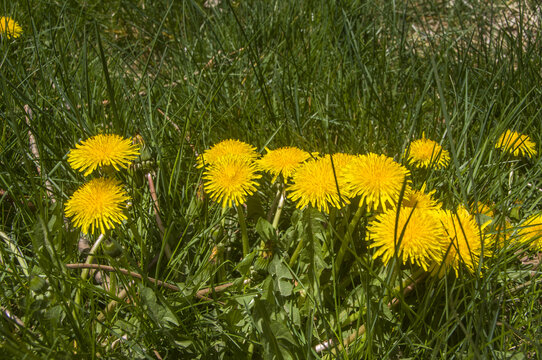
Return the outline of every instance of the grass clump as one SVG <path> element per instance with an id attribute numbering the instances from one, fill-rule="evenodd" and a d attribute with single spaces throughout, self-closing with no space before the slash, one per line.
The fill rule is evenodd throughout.
<path id="1" fill-rule="evenodd" d="M 541 175 L 540 71 L 541 65 L 540 6 L 527 1 L 480 4 L 472 2 L 385 2 L 285 1 L 85 2 L 46 0 L 3 3 L 0 16 L 19 25 L 18 37 L 0 26 L 0 119 L 0 273 L 2 277 L 0 343 L 7 354 L 28 358 L 250 358 L 255 359 L 368 358 L 534 358 L 541 353 L 540 251 Z M 98 182 L 114 184 L 115 189 L 104 185 L 80 199 L 78 191 Z M 78 152 L 93 139 L 106 139 L 85 154 Z"/>

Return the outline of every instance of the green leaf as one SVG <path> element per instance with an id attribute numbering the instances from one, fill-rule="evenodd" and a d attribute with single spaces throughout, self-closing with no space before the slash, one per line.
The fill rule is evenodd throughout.
<path id="1" fill-rule="evenodd" d="M 259 236 L 266 242 L 276 241 L 277 239 L 276 231 L 273 227 L 271 223 L 270 223 L 265 219 L 261 217 L 260 217 L 256 225 L 255 229 Z"/>

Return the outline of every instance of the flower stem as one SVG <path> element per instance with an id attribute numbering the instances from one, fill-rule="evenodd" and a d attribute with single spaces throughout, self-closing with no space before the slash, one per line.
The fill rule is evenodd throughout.
<path id="1" fill-rule="evenodd" d="M 250 248 L 249 247 L 248 236 L 246 222 L 243 210 L 241 205 L 237 206 L 236 207 L 238 213 L 238 216 L 239 224 L 241 228 L 242 241 L 243 253 L 243 257 L 246 257 L 249 253 Z"/>
<path id="2" fill-rule="evenodd" d="M 94 254 L 95 254 L 102 241 L 106 238 L 104 234 L 100 234 L 100 235 L 90 250 L 86 260 L 84 264 L 91 264 L 94 258 Z M 83 269 L 82 273 L 81 274 L 81 279 L 85 281 L 87 277 L 90 269 Z"/>
<path id="3" fill-rule="evenodd" d="M 304 238 L 302 235 L 301 238 L 295 250 L 290 259 L 289 263 L 289 267 L 292 268 L 300 253 L 304 247 Z"/>
<path id="4" fill-rule="evenodd" d="M 91 264 L 93 261 L 95 252 L 96 252 L 101 243 L 105 238 L 105 234 L 100 234 L 100 235 L 90 250 L 86 259 L 85 264 Z M 75 299 L 75 303 L 77 307 L 80 307 L 81 303 L 81 288 L 78 288 L 76 292 Z M 81 278 L 84 282 L 87 279 L 90 269 L 88 268 L 84 268 L 81 273 Z M 77 310 L 75 307 L 74 312 L 74 316 L 78 317 L 76 312 Z"/>
<path id="5" fill-rule="evenodd" d="M 277 207 L 273 221 L 272 225 L 274 229 L 277 229 L 280 218 L 285 201 L 285 186 L 283 182 L 282 182 L 280 186 L 280 195 Z"/>
<path id="6" fill-rule="evenodd" d="M 349 246 L 352 241 L 352 236 L 355 229 L 361 217 L 365 212 L 365 206 L 359 206 L 357 210 L 348 227 L 347 232 L 344 237 L 335 262 L 335 267 L 338 272 L 339 270 L 347 250 Z"/>

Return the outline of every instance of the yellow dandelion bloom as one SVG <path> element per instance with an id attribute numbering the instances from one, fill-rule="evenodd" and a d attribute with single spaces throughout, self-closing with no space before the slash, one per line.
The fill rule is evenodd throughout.
<path id="1" fill-rule="evenodd" d="M 437 211 L 431 209 L 413 208 L 401 208 L 397 218 L 397 209 L 390 209 L 376 217 L 375 221 L 371 222 L 368 229 L 372 242 L 369 246 L 377 249 L 374 254 L 374 258 L 382 257 L 382 261 L 386 264 L 396 256 L 403 264 L 410 263 L 416 264 L 426 270 L 434 262 L 441 263 L 443 256 L 442 249 L 445 239 L 444 230 L 439 220 Z"/>
<path id="2" fill-rule="evenodd" d="M 98 167 L 112 165 L 117 171 L 121 168 L 126 168 L 132 160 L 134 160 L 139 154 L 138 150 L 139 146 L 133 144 L 130 139 L 123 139 L 121 136 L 113 134 L 109 135 L 100 134 L 83 141 L 75 147 L 77 148 L 71 150 L 68 156 L 68 161 L 72 168 L 84 173 L 86 177 Z"/>
<path id="3" fill-rule="evenodd" d="M 341 181 L 342 180 L 344 172 L 353 160 L 358 156 L 344 153 L 336 153 L 331 155 L 325 155 L 324 159 L 330 162 L 331 166 L 331 159 L 333 162 L 333 166 L 335 170 L 337 178 L 342 178 L 337 180 Z"/>
<path id="4" fill-rule="evenodd" d="M 403 207 L 422 209 L 440 209 L 441 205 L 437 201 L 432 198 L 436 190 L 433 190 L 428 193 L 425 192 L 426 184 L 424 184 L 420 190 L 413 189 L 408 185 L 401 203 Z"/>
<path id="5" fill-rule="evenodd" d="M 522 224 L 518 232 L 519 238 L 522 243 L 528 243 L 533 250 L 538 251 L 542 251 L 542 214 L 534 214 L 527 218 Z"/>
<path id="6" fill-rule="evenodd" d="M 3 17 L 0 17 L 0 35 L 6 35 L 8 39 L 14 38 L 18 38 L 21 34 L 22 33 L 22 29 L 20 25 L 15 21 L 9 17 Z"/>
<path id="7" fill-rule="evenodd" d="M 506 130 L 506 132 L 501 135 L 495 145 L 495 147 L 512 154 L 515 156 L 523 156 L 532 157 L 537 155 L 536 144 L 531 140 L 529 136 L 510 130 Z"/>
<path id="8" fill-rule="evenodd" d="M 257 161 L 257 164 L 261 170 L 265 171 L 273 175 L 273 183 L 281 173 L 286 182 L 293 174 L 298 167 L 305 161 L 317 155 L 317 153 L 312 154 L 296 147 L 283 147 L 275 150 L 271 150 L 267 149 L 267 154 Z"/>
<path id="9" fill-rule="evenodd" d="M 512 236 L 514 229 L 510 222 L 506 219 L 498 219 L 491 222 L 484 228 L 487 238 L 488 248 L 494 248 L 501 249 L 513 243 L 513 240 Z"/>
<path id="10" fill-rule="evenodd" d="M 347 189 L 352 197 L 361 195 L 361 202 L 365 201 L 369 209 L 376 209 L 381 205 L 383 206 L 395 204 L 399 197 L 403 184 L 410 173 L 406 168 L 396 162 L 391 158 L 384 155 L 379 155 L 372 153 L 355 157 L 350 164 L 345 170 L 343 174 Z"/>
<path id="11" fill-rule="evenodd" d="M 209 193 L 211 200 L 222 204 L 222 208 L 236 206 L 245 203 L 247 196 L 253 194 L 259 184 L 255 181 L 261 177 L 257 172 L 256 164 L 244 157 L 240 156 L 231 155 L 229 156 L 224 156 L 212 163 L 206 170 L 203 175 L 205 192 Z"/>
<path id="12" fill-rule="evenodd" d="M 329 206 L 340 208 L 344 205 L 349 203 L 348 194 L 342 183 L 340 173 L 344 169 L 341 163 L 342 155 L 335 154 L 333 157 L 333 163 L 334 167 L 332 167 L 329 155 L 323 158 L 308 161 L 299 167 L 292 177 L 293 184 L 288 187 L 289 194 L 288 197 L 295 202 L 297 201 L 296 208 L 303 208 L 310 204 L 311 206 L 327 213 L 329 212 Z M 332 169 L 335 168 L 335 173 Z"/>
<path id="13" fill-rule="evenodd" d="M 432 140 L 425 138 L 425 134 L 423 132 L 422 138 L 414 141 L 410 144 L 409 148 L 405 151 L 405 155 L 407 158 L 408 163 L 412 164 L 416 167 L 421 168 L 434 168 L 438 169 L 447 167 L 450 160 L 449 152 L 443 149 L 440 144 Z"/>
<path id="14" fill-rule="evenodd" d="M 470 208 L 473 213 L 482 214 L 489 217 L 493 218 L 495 215 L 491 205 L 481 202 L 473 202 Z"/>
<path id="15" fill-rule="evenodd" d="M 482 248 L 483 233 L 481 228 L 477 223 L 475 218 L 465 209 L 461 207 L 456 214 L 446 210 L 440 212 L 440 219 L 444 227 L 447 237 L 447 241 L 443 251 L 445 257 L 442 271 L 446 271 L 453 267 L 457 276 L 462 263 L 473 274 L 478 266 Z"/>
<path id="16" fill-rule="evenodd" d="M 235 155 L 247 158 L 249 160 L 255 160 L 260 155 L 256 152 L 256 148 L 242 141 L 232 139 L 228 139 L 220 142 L 214 145 L 210 148 L 204 151 L 204 153 L 197 158 L 197 167 L 201 168 L 205 165 L 211 165 L 224 156 Z"/>
<path id="17" fill-rule="evenodd" d="M 130 198 L 117 180 L 106 178 L 98 178 L 90 181 L 77 190 L 67 202 L 65 206 L 65 210 L 66 216 L 71 217 L 75 226 L 80 227 L 84 234 L 89 232 L 93 233 L 97 230 L 104 234 L 106 229 L 113 229 L 116 223 L 120 223 L 127 218 L 122 211 L 124 202 Z"/>

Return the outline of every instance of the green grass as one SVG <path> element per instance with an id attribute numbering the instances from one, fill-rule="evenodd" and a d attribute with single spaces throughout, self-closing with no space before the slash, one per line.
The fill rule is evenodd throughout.
<path id="1" fill-rule="evenodd" d="M 26 359 L 100 358 L 275 359 L 405 359 L 529 359 L 542 355 L 542 318 L 540 254 L 516 243 L 484 259 L 478 271 L 427 277 L 404 297 L 399 287 L 416 269 L 406 266 L 396 269 L 372 258 L 366 239 L 367 216 L 356 227 L 342 267 L 334 267 L 334 258 L 356 206 L 337 211 L 335 220 L 313 209 L 295 210 L 295 204 L 287 200 L 277 233 L 265 219 L 276 192 L 267 176 L 247 207 L 248 234 L 252 252 L 243 259 L 237 212 L 224 211 L 199 193 L 203 171 L 195 167 L 197 155 L 221 140 L 235 138 L 254 145 L 263 155 L 265 147 L 295 146 L 320 153 L 385 154 L 400 162 L 410 141 L 425 135 L 449 149 L 452 160 L 448 169 L 429 171 L 412 170 L 412 187 L 436 190 L 435 196 L 448 210 L 478 200 L 495 206 L 494 224 L 507 221 L 517 227 L 525 217 L 541 211 L 542 165 L 540 154 L 531 159 L 510 158 L 493 146 L 506 128 L 528 134 L 542 152 L 541 92 L 542 44 L 540 5 L 533 1 L 441 1 L 430 5 L 422 1 L 222 1 L 215 7 L 205 7 L 203 1 L 148 1 L 0 0 L 0 14 L 15 18 L 25 31 L 19 39 L 0 38 L 0 306 L 0 343 L 4 354 Z M 128 220 L 109 234 L 106 246 L 97 249 L 96 262 L 140 274 L 142 279 L 116 271 L 100 271 L 123 297 L 95 279 L 81 280 L 80 270 L 66 268 L 65 264 L 84 263 L 87 255 L 77 250 L 86 240 L 64 215 L 64 203 L 86 179 L 67 164 L 67 154 L 79 141 L 101 132 L 144 138 L 143 154 L 131 169 L 120 174 L 132 198 Z M 346 339 L 364 324 L 366 330 L 343 348 L 319 352 L 314 348 L 328 339 Z M 149 172 L 156 186 L 162 230 L 157 224 L 147 178 Z M 231 288 L 201 295 L 200 290 L 232 282 Z M 300 240 L 305 242 L 297 261 L 289 262 Z M 31 152 L 29 134 L 35 138 L 39 159 Z M 176 285 L 175 290 L 157 285 L 150 278 Z M 393 297 L 400 298 L 398 306 L 387 307 Z M 261 243 L 272 256 L 263 258 Z M 88 238 L 91 247 L 97 234 Z"/>

